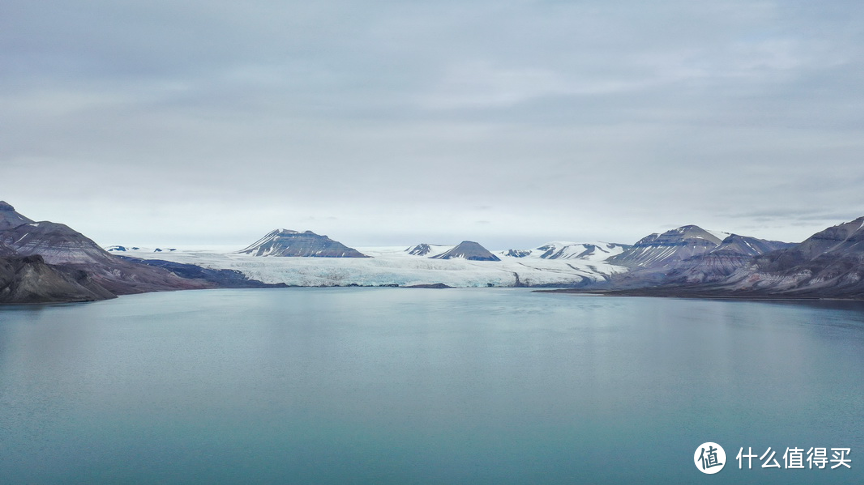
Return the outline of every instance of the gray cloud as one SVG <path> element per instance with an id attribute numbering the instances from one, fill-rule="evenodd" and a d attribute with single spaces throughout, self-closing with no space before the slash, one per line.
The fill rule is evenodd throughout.
<path id="1" fill-rule="evenodd" d="M 316 230 L 355 245 L 477 240 L 494 247 L 538 244 L 553 239 L 633 241 L 667 226 L 691 223 L 768 238 L 799 240 L 821 228 L 864 213 L 862 142 L 862 7 L 853 2 L 654 2 L 431 2 L 325 2 L 275 4 L 271 2 L 24 2 L 12 0 L 0 20 L 0 195 L 31 217 L 65 222 L 103 243 L 246 244 L 274 226 Z"/>

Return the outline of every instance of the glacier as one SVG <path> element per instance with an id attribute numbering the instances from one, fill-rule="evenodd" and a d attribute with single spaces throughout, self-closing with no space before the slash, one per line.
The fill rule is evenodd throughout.
<path id="1" fill-rule="evenodd" d="M 507 251 L 494 251 L 501 261 L 473 261 L 462 258 L 434 259 L 455 246 L 431 245 L 429 253 L 422 256 L 411 254 L 405 246 L 391 247 L 362 247 L 355 248 L 369 258 L 260 257 L 234 252 L 221 252 L 198 250 L 178 250 L 170 252 L 155 252 L 150 248 L 127 246 L 124 255 L 145 259 L 155 259 L 195 265 L 211 269 L 226 269 L 239 271 L 247 277 L 269 284 L 283 284 L 291 286 L 407 286 L 443 284 L 452 287 L 504 287 L 525 286 L 548 287 L 604 287 L 613 274 L 626 272 L 627 268 L 605 262 L 605 258 L 621 252 L 621 246 L 607 243 L 558 243 L 544 245 L 529 251 L 527 256 L 521 257 L 506 256 Z M 554 258 L 542 257 L 553 244 L 557 248 L 575 246 L 564 251 L 565 257 Z M 590 247 L 603 247 L 604 251 L 586 251 Z"/>

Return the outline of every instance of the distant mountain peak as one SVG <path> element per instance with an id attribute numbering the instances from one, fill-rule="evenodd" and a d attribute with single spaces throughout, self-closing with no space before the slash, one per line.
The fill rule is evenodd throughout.
<path id="1" fill-rule="evenodd" d="M 662 233 L 661 236 L 668 235 L 677 234 L 683 239 L 704 239 L 718 245 L 730 234 L 717 231 L 707 230 L 697 225 L 689 224 Z"/>
<path id="2" fill-rule="evenodd" d="M 661 233 L 654 233 L 638 241 L 634 246 L 638 246 L 642 244 L 653 244 L 659 241 L 666 243 L 681 243 L 689 239 L 701 239 L 709 242 L 716 246 L 720 244 L 724 238 L 730 234 L 717 231 L 710 231 L 693 224 L 681 226 Z"/>
<path id="3" fill-rule="evenodd" d="M 0 231 L 14 228 L 23 224 L 32 223 L 34 222 L 32 220 L 16 212 L 13 206 L 4 201 L 0 201 Z"/>
<path id="4" fill-rule="evenodd" d="M 711 254 L 735 254 L 749 256 L 755 256 L 779 249 L 784 249 L 795 245 L 792 243 L 787 243 L 779 241 L 770 241 L 748 236 L 743 236 L 736 234 L 731 234 L 722 241 L 720 245 L 710 251 Z"/>
<path id="5" fill-rule="evenodd" d="M 510 249 L 496 253 L 506 257 L 519 258 L 562 259 L 576 259 L 600 262 L 620 253 L 629 246 L 615 243 L 597 242 L 580 243 L 568 241 L 552 241 L 532 249 Z"/>
<path id="6" fill-rule="evenodd" d="M 414 246 L 408 247 L 405 251 L 412 255 L 421 256 L 425 256 L 429 254 L 432 250 L 430 245 L 425 243 L 421 243 Z"/>
<path id="7" fill-rule="evenodd" d="M 854 220 L 834 226 L 828 228 L 813 235 L 801 243 L 796 249 L 802 252 L 806 257 L 811 259 L 827 253 L 859 253 L 864 252 L 864 215 Z"/>
<path id="8" fill-rule="evenodd" d="M 722 284 L 730 290 L 771 294 L 786 294 L 801 297 L 839 297 L 864 299 L 864 216 L 833 226 L 816 233 L 799 244 L 777 251 L 770 252 L 753 259 L 750 263 L 729 276 Z"/>
<path id="9" fill-rule="evenodd" d="M 296 257 L 358 258 L 364 258 L 368 257 L 354 249 L 346 246 L 323 235 L 319 235 L 311 231 L 299 232 L 282 228 L 271 231 L 262 238 L 238 253 L 257 256 Z"/>
<path id="10" fill-rule="evenodd" d="M 439 255 L 433 257 L 433 259 L 453 259 L 457 258 L 475 261 L 499 261 L 501 260 L 477 242 L 471 241 L 463 241 L 458 245 L 451 249 Z"/>
<path id="11" fill-rule="evenodd" d="M 707 253 L 721 244 L 721 238 L 712 231 L 708 231 L 696 225 L 685 225 L 659 234 L 655 233 L 641 239 L 637 243 L 620 254 L 607 259 L 609 263 L 635 268 L 661 267 L 675 264 L 691 257 Z"/>

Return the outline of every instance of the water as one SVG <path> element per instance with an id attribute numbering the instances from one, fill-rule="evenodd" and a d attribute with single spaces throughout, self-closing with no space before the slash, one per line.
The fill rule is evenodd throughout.
<path id="1" fill-rule="evenodd" d="M 468 483 L 472 484 L 557 483 L 862 483 L 864 472 L 864 305 L 853 303 L 784 303 L 600 297 L 534 293 L 521 289 L 416 290 L 410 289 L 329 289 L 212 290 L 138 295 L 101 303 L 0 308 L 0 483 Z M 852 469 L 818 470 L 763 469 L 757 459 L 752 470 L 738 470 L 735 456 L 742 445 L 761 455 L 770 445 L 782 467 L 785 447 L 851 447 Z M 717 476 L 702 475 L 692 462 L 695 449 L 708 440 L 723 445 L 728 465 Z"/>

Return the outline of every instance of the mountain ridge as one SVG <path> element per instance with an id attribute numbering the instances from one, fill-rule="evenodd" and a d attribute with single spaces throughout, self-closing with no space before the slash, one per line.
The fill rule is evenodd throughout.
<path id="1" fill-rule="evenodd" d="M 540 286 L 553 284 L 622 294 L 630 291 L 658 296 L 681 295 L 712 297 L 864 298 L 864 216 L 822 230 L 797 244 L 707 230 L 692 224 L 643 237 L 635 245 L 554 241 L 526 250 L 512 249 L 493 253 L 475 241 L 463 241 L 455 246 L 434 246 L 423 243 L 406 248 L 366 248 L 385 260 L 354 268 L 352 273 L 336 266 L 319 273 L 309 270 L 319 263 L 282 270 L 300 285 L 339 285 L 341 281 L 367 281 L 374 286 L 464 284 L 471 286 Z M 10 204 L 0 201 L 0 302 L 85 301 L 141 292 L 222 287 L 255 287 L 286 286 L 286 280 L 258 280 L 254 273 L 244 272 L 245 256 L 344 259 L 372 259 L 368 255 L 313 231 L 274 230 L 243 250 L 233 252 L 239 264 L 213 265 L 202 259 L 180 257 L 174 252 L 171 260 L 159 260 L 152 254 L 143 259 L 113 255 L 85 236 L 64 224 L 47 221 L 36 222 L 18 213 Z M 432 261 L 460 260 L 485 261 L 500 264 L 433 263 Z M 138 246 L 113 246 L 117 252 L 134 253 Z M 465 276 L 441 278 L 442 272 L 459 270 Z M 363 274 L 375 274 L 387 281 L 368 280 Z"/>
<path id="2" fill-rule="evenodd" d="M 35 222 L 17 213 L 12 205 L 0 201 L 0 211 L 3 221 L 23 223 L 0 230 L 0 245 L 7 257 L 22 258 L 21 262 L 7 261 L 8 291 L 9 298 L 6 302 L 16 302 L 17 297 L 28 303 L 38 302 L 41 294 L 45 302 L 63 301 L 63 291 L 68 292 L 68 301 L 81 301 L 83 293 L 94 299 L 104 299 L 118 295 L 167 290 L 211 288 L 215 286 L 207 281 L 182 278 L 167 270 L 123 260 L 110 254 L 90 239 L 64 224 L 47 221 Z M 19 291 L 32 281 L 44 281 L 45 292 L 27 290 L 27 296 Z"/>
<path id="3" fill-rule="evenodd" d="M 239 254 L 247 254 L 258 257 L 274 256 L 279 257 L 311 257 L 334 258 L 364 258 L 369 257 L 354 249 L 349 247 L 324 235 L 319 235 L 309 230 L 302 232 L 285 229 L 275 229 L 251 245 L 237 252 Z"/>
<path id="4" fill-rule="evenodd" d="M 500 261 L 500 259 L 477 242 L 465 240 L 449 250 L 441 254 L 432 257 L 432 259 L 450 259 L 459 258 L 471 261 Z"/>

